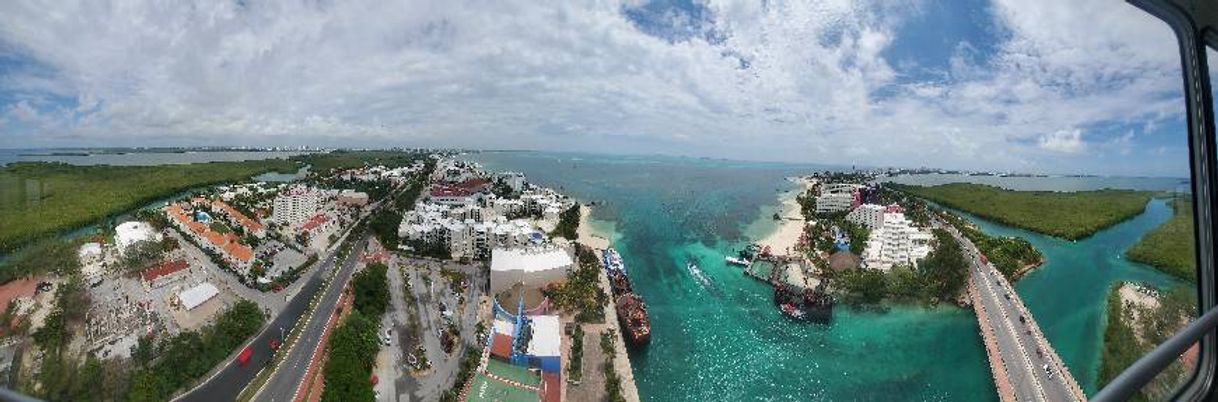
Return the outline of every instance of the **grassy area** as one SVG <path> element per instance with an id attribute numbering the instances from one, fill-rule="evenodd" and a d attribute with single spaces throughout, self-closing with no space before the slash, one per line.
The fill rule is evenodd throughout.
<path id="1" fill-rule="evenodd" d="M 1131 261 L 1138 262 L 1153 266 L 1171 275 L 1190 281 L 1195 281 L 1196 268 L 1193 205 L 1190 199 L 1177 199 L 1172 202 L 1175 213 L 1171 219 L 1145 235 L 1125 253 Z"/>
<path id="2" fill-rule="evenodd" d="M 241 181 L 267 171 L 295 171 L 296 163 L 284 160 L 272 159 L 256 161 L 199 163 L 195 164 L 148 166 L 77 166 L 58 163 L 14 163 L 0 170 L 0 252 L 8 252 L 54 234 L 95 223 L 191 188 L 217 183 Z"/>
<path id="3" fill-rule="evenodd" d="M 1142 213 L 1153 193 L 1146 191 L 1120 190 L 1104 190 L 1073 192 L 1029 191 L 1014 191 L 992 186 L 967 183 L 953 183 L 929 187 L 889 184 L 894 188 L 935 202 L 949 207 L 965 211 L 986 219 L 1012 226 L 1071 240 L 1081 239 L 1103 229 Z"/>

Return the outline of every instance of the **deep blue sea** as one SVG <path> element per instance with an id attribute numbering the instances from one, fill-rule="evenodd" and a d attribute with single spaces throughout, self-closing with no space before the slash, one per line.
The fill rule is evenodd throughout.
<path id="1" fill-rule="evenodd" d="M 592 215 L 602 227 L 615 228 L 615 245 L 622 253 L 637 291 L 648 300 L 653 327 L 652 342 L 646 350 L 630 355 L 641 396 L 646 401 L 737 400 L 929 400 L 984 401 L 997 399 L 973 312 L 952 306 L 933 308 L 894 305 L 887 312 L 862 312 L 839 306 L 830 325 L 788 321 L 773 308 L 770 288 L 723 264 L 723 255 L 774 228 L 768 217 L 776 208 L 779 193 L 791 187 L 784 177 L 823 170 L 824 166 L 740 162 L 687 158 L 614 156 L 525 152 L 477 153 L 465 157 L 493 170 L 523 171 L 533 183 L 552 187 L 585 201 L 601 202 Z M 1049 262 L 1016 285 L 1045 332 L 1088 393 L 1094 392 L 1101 336 L 1105 288 L 1115 280 L 1142 280 L 1171 285 L 1173 280 L 1147 267 L 1122 260 L 1119 255 L 1145 232 L 1167 220 L 1172 213 L 1162 200 L 1152 201 L 1145 214 L 1076 243 L 982 222 L 983 231 L 1024 236 L 1044 252 Z M 1058 183 L 1008 177 L 1008 186 L 1050 190 L 1062 189 Z M 1159 181 L 1124 181 L 1124 188 L 1170 189 L 1174 179 Z M 706 286 L 693 279 L 684 265 L 694 259 L 711 280 Z M 1089 188 L 1115 187 L 1110 179 L 1110 183 L 1091 184 Z"/>

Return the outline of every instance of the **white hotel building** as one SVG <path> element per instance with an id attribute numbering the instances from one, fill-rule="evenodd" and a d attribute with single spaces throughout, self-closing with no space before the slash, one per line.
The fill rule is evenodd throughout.
<path id="1" fill-rule="evenodd" d="M 858 207 L 847 216 L 847 220 L 869 227 L 871 231 L 862 258 L 864 267 L 887 271 L 897 264 L 916 265 L 917 261 L 927 256 L 931 252 L 930 242 L 933 237 L 931 233 L 913 226 L 902 212 L 888 212 L 889 208 L 871 204 L 866 204 Z"/>
<path id="2" fill-rule="evenodd" d="M 825 184 L 820 194 L 817 198 L 816 207 L 816 211 L 818 214 L 848 211 L 855 206 L 855 202 L 858 200 L 857 191 L 865 186 L 857 184 L 852 184 L 838 183 L 836 184 Z"/>
<path id="3" fill-rule="evenodd" d="M 316 215 L 321 203 L 321 192 L 305 186 L 292 186 L 281 192 L 274 200 L 272 208 L 272 220 L 292 226 L 300 225 Z"/>

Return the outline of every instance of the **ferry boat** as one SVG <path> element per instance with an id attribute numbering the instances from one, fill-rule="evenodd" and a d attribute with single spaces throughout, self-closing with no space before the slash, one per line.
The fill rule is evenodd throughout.
<path id="1" fill-rule="evenodd" d="M 634 346 L 641 346 L 649 343 L 651 329 L 646 305 L 642 297 L 632 293 L 628 293 L 617 298 L 615 305 L 619 323 L 627 340 Z"/>
<path id="2" fill-rule="evenodd" d="M 742 258 L 730 256 L 726 256 L 725 259 L 728 264 L 741 266 L 746 267 L 750 266 L 751 262 L 749 260 Z"/>
<path id="3" fill-rule="evenodd" d="M 621 330 L 626 340 L 633 346 L 642 346 L 649 343 L 651 328 L 646 304 L 643 298 L 633 292 L 632 286 L 625 267 L 620 255 L 612 247 L 604 251 L 603 262 L 611 287 L 615 308 Z"/>

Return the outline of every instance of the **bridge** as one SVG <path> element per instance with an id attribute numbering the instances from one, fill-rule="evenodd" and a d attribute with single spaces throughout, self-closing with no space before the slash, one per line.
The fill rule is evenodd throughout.
<path id="1" fill-rule="evenodd" d="M 976 313 L 1000 400 L 1004 402 L 1021 401 L 1053 402 L 1060 401 L 1086 401 L 1086 396 L 1066 366 L 1049 343 L 1033 317 L 1005 277 L 991 264 L 986 261 L 974 244 L 949 225 L 941 225 L 960 243 L 964 255 L 969 261 L 970 276 L 968 284 L 968 293 Z"/>

